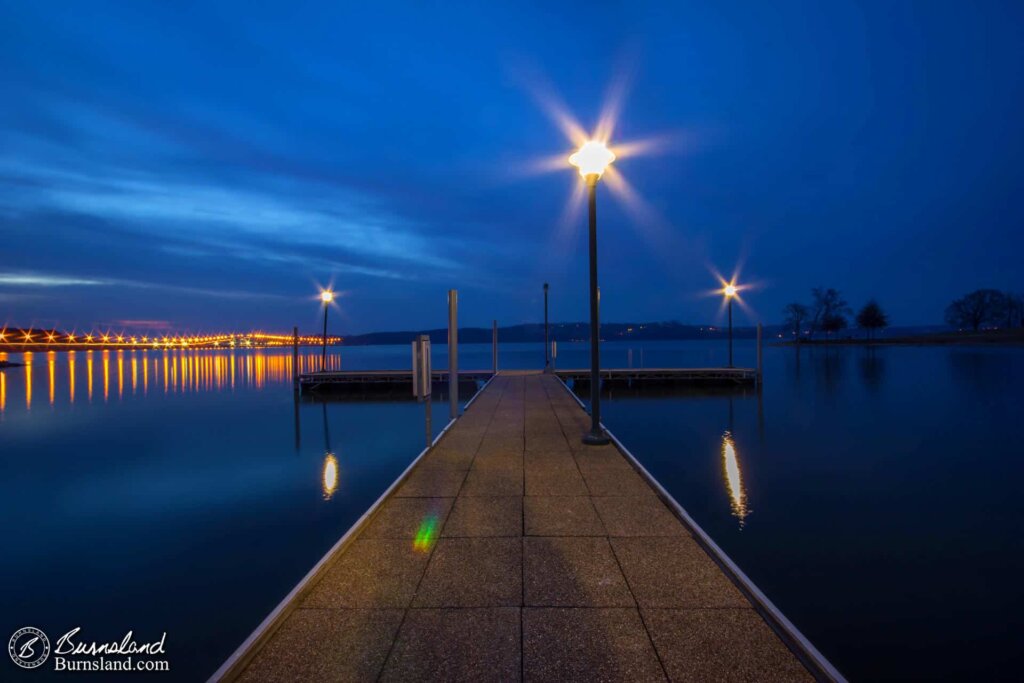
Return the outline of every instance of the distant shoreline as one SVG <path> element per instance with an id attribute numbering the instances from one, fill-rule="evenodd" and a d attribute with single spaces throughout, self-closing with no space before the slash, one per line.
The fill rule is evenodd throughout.
<path id="1" fill-rule="evenodd" d="M 872 339 L 860 338 L 822 339 L 774 342 L 769 345 L 774 346 L 886 346 L 909 345 L 927 346 L 950 345 L 1024 345 L 1024 329 L 1019 328 L 1010 330 L 990 330 L 975 332 L 945 332 Z"/>

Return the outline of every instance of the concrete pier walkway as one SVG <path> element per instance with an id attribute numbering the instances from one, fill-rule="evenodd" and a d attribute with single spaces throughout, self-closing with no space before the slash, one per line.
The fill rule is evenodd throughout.
<path id="1" fill-rule="evenodd" d="M 293 599 L 269 630 L 255 638 L 218 675 L 250 681 L 349 680 L 584 681 L 813 681 L 812 675 L 649 484 L 615 447 L 584 447 L 579 441 L 589 418 L 555 377 L 538 374 L 502 374 L 494 378 L 479 397 L 358 532 Z"/>

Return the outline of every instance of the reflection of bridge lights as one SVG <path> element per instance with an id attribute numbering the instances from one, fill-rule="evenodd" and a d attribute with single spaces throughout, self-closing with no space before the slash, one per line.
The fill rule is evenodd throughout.
<path id="1" fill-rule="evenodd" d="M 331 453 L 327 453 L 325 457 L 322 472 L 322 484 L 324 499 L 329 500 L 333 495 L 337 488 L 338 482 L 338 463 L 336 457 Z"/>
<path id="2" fill-rule="evenodd" d="M 738 518 L 742 529 L 745 517 L 749 515 L 745 491 L 743 487 L 741 472 L 734 441 L 730 432 L 725 432 L 722 438 L 722 448 L 723 472 L 726 483 L 733 515 Z"/>

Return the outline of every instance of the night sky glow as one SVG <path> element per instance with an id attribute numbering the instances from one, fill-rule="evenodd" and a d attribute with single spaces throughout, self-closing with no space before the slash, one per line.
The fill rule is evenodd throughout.
<path id="1" fill-rule="evenodd" d="M 874 295 L 898 325 L 938 323 L 949 300 L 977 287 L 1023 290 L 1021 160 L 1024 156 L 1024 4 L 1007 2 L 555 3 L 19 3 L 0 1 L 0 324 L 70 328 L 168 326 L 180 330 L 317 328 L 320 287 L 339 292 L 331 328 L 345 333 L 444 326 L 447 288 L 458 288 L 464 325 L 513 324 L 541 319 L 542 282 L 551 282 L 553 320 L 585 320 L 587 313 L 585 220 L 579 174 L 566 161 L 574 146 L 552 112 L 555 103 L 592 133 L 608 103 L 618 104 L 611 141 L 641 141 L 642 150 L 619 156 L 613 167 L 624 185 L 617 197 L 607 177 L 599 188 L 602 318 L 606 321 L 672 320 L 701 324 L 721 320 L 721 302 L 704 294 L 740 266 L 746 306 L 736 322 L 778 322 L 784 305 L 819 285 L 838 287 L 855 306 Z"/>

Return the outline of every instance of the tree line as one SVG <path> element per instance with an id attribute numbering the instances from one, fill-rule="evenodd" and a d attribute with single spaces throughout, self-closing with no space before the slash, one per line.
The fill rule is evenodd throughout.
<path id="1" fill-rule="evenodd" d="M 877 332 L 889 326 L 889 317 L 875 299 L 869 299 L 854 316 L 850 306 L 837 289 L 817 287 L 811 290 L 812 299 L 809 305 L 798 302 L 789 303 L 784 309 L 785 323 L 792 331 L 794 338 L 799 341 L 806 324 L 808 332 L 807 339 L 813 339 L 816 333 L 823 331 L 828 339 L 833 334 L 849 327 L 851 315 L 857 327 L 865 331 L 869 339 L 873 339 Z"/>
<path id="2" fill-rule="evenodd" d="M 946 323 L 959 330 L 969 329 L 975 332 L 984 327 L 1004 328 L 1024 327 L 1024 295 L 990 289 L 979 289 L 953 301 L 945 310 Z"/>
<path id="3" fill-rule="evenodd" d="M 806 327 L 808 340 L 813 339 L 816 333 L 824 333 L 826 338 L 849 327 L 851 315 L 858 328 L 864 331 L 869 340 L 873 340 L 876 334 L 890 325 L 889 316 L 874 298 L 869 300 L 854 315 L 851 307 L 837 289 L 817 287 L 811 290 L 811 304 L 795 302 L 786 305 L 783 311 L 786 324 L 797 341 L 803 339 L 803 332 Z M 990 289 L 979 289 L 955 300 L 946 308 L 945 317 L 947 324 L 959 330 L 969 329 L 975 332 L 985 327 L 1004 328 L 1024 327 L 1024 295 Z"/>

